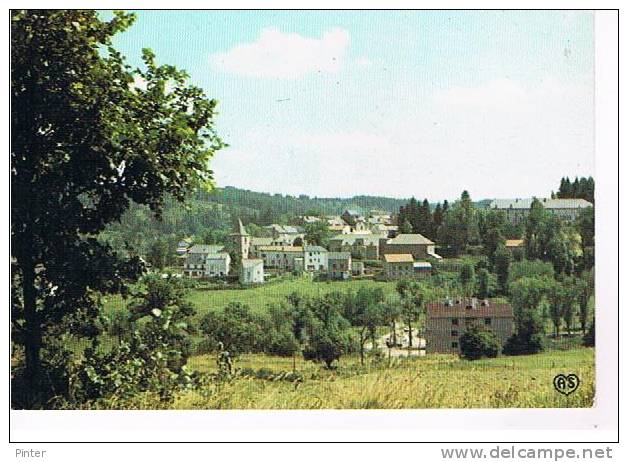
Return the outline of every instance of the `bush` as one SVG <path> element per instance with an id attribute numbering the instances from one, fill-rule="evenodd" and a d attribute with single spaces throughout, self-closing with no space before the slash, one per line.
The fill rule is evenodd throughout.
<path id="1" fill-rule="evenodd" d="M 476 360 L 484 357 L 493 358 L 498 356 L 501 346 L 498 340 L 492 332 L 487 330 L 482 329 L 476 326 L 473 326 L 464 333 L 460 338 L 460 346 L 463 358 L 470 360 Z"/>
<path id="2" fill-rule="evenodd" d="M 508 355 L 512 356 L 534 354 L 543 351 L 545 348 L 545 340 L 543 334 L 537 333 L 528 337 L 521 334 L 515 334 L 510 337 L 505 344 L 502 351 L 504 355 Z"/>

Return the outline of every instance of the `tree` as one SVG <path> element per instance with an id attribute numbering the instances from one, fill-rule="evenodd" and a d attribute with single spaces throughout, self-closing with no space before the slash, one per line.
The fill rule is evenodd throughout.
<path id="1" fill-rule="evenodd" d="M 470 295 L 474 288 L 476 282 L 474 265 L 467 263 L 462 265 L 460 270 L 459 277 L 460 282 L 465 291 L 465 295 Z"/>
<path id="2" fill-rule="evenodd" d="M 583 337 L 583 345 L 589 347 L 594 347 L 595 345 L 595 320 L 593 320 L 593 321 L 587 332 Z"/>
<path id="3" fill-rule="evenodd" d="M 129 340 L 123 340 L 109 352 L 103 353 L 97 338 L 93 338 L 92 345 L 85 350 L 83 362 L 78 370 L 78 381 L 80 388 L 75 386 L 70 395 L 79 402 L 83 402 L 107 398 L 111 401 L 131 398 L 139 392 L 156 392 L 163 401 L 172 400 L 175 391 L 198 386 L 198 375 L 188 371 L 186 365 L 191 349 L 190 335 L 196 332 L 189 319 L 196 313 L 194 307 L 185 301 L 186 290 L 181 280 L 176 278 L 162 278 L 158 276 L 150 275 L 143 280 L 144 289 L 136 293 L 128 308 L 132 327 Z"/>
<path id="4" fill-rule="evenodd" d="M 403 279 L 398 282 L 396 286 L 396 290 L 401 299 L 400 313 L 401 317 L 408 327 L 408 344 L 409 350 L 413 345 L 413 326 L 420 320 L 423 310 L 426 295 L 423 289 L 418 283 Z"/>
<path id="5" fill-rule="evenodd" d="M 412 226 L 409 221 L 406 218 L 401 224 L 399 228 L 399 232 L 402 234 L 411 234 L 413 231 Z"/>
<path id="6" fill-rule="evenodd" d="M 595 212 L 593 207 L 587 207 L 580 212 L 577 219 L 576 223 L 581 239 L 583 247 L 593 247 L 595 243 Z"/>
<path id="7" fill-rule="evenodd" d="M 112 45 L 112 36 L 132 25 L 134 16 L 118 12 L 110 22 L 101 21 L 94 10 L 14 10 L 11 14 L 11 112 L 12 121 L 11 172 L 12 253 L 21 279 L 22 303 L 13 314 L 14 339 L 25 346 L 25 376 L 34 397 L 47 388 L 42 384 L 41 357 L 47 330 L 63 317 L 80 315 L 94 320 L 98 305 L 92 294 L 96 291 L 120 291 L 124 278 L 139 274 L 140 265 L 123 264 L 110 248 L 94 238 L 109 223 L 118 220 L 131 203 L 146 204 L 159 216 L 166 192 L 181 201 L 191 189 L 207 184 L 212 176 L 207 164 L 214 152 L 223 146 L 212 127 L 216 102 L 207 100 L 201 89 L 186 84 L 187 75 L 171 66 L 158 66 L 151 50 L 143 50 L 144 70 L 132 70 Z"/>
<path id="8" fill-rule="evenodd" d="M 560 282 L 554 281 L 550 287 L 548 293 L 549 310 L 550 316 L 554 325 L 555 333 L 554 332 L 555 337 L 559 337 L 560 333 L 560 328 L 563 318 L 564 310 L 567 296 L 566 289 Z"/>
<path id="9" fill-rule="evenodd" d="M 494 257 L 495 253 L 499 247 L 505 245 L 504 229 L 506 225 L 506 215 L 501 211 L 489 210 L 482 214 L 479 215 L 479 229 L 484 252 L 484 253 L 488 258 L 490 263 L 494 265 Z"/>
<path id="10" fill-rule="evenodd" d="M 501 346 L 495 334 L 487 330 L 474 325 L 465 332 L 460 338 L 460 347 L 463 358 L 470 360 L 476 360 L 484 357 L 491 358 L 497 357 L 500 351 Z"/>
<path id="11" fill-rule="evenodd" d="M 593 272 L 587 271 L 588 272 L 583 272 L 576 284 L 576 296 L 578 307 L 578 315 L 582 333 L 585 333 L 589 315 L 589 301 L 594 292 L 594 287 L 595 281 Z"/>
<path id="12" fill-rule="evenodd" d="M 375 288 L 361 287 L 355 294 L 351 293 L 347 293 L 347 301 L 345 311 L 345 317 L 354 326 L 359 327 L 359 338 L 360 358 L 361 364 L 364 364 L 364 345 L 370 337 L 375 345 L 376 328 L 383 324 L 385 319 L 383 309 L 384 293 L 382 288 L 376 287 Z"/>
<path id="13" fill-rule="evenodd" d="M 164 239 L 155 239 L 151 244 L 147 256 L 147 260 L 153 267 L 161 270 L 167 266 L 169 258 L 168 258 L 171 251 L 169 247 L 168 242 Z"/>
<path id="14" fill-rule="evenodd" d="M 544 327 L 540 309 L 541 302 L 545 299 L 553 281 L 546 277 L 524 277 L 512 283 L 510 289 L 510 293 L 514 311 L 515 332 L 507 341 L 503 349 L 504 354 L 511 355 L 532 354 L 544 350 Z"/>
<path id="15" fill-rule="evenodd" d="M 305 241 L 310 245 L 327 246 L 328 241 L 330 237 L 330 232 L 327 225 L 326 221 L 316 221 L 318 222 L 309 223 L 305 225 Z"/>
<path id="16" fill-rule="evenodd" d="M 348 329 L 349 323 L 340 313 L 339 309 L 343 302 L 343 295 L 336 293 L 330 293 L 321 298 L 309 300 L 308 305 L 311 314 L 306 327 L 307 339 L 303 353 L 304 359 L 323 362 L 328 369 L 332 368 L 332 364 L 348 351 L 349 343 Z"/>
<path id="17" fill-rule="evenodd" d="M 486 299 L 492 296 L 495 291 L 496 287 L 496 281 L 494 276 L 485 268 L 481 268 L 477 273 L 477 288 L 476 293 L 477 297 L 482 299 Z"/>
<path id="18" fill-rule="evenodd" d="M 502 246 L 497 249 L 494 256 L 494 268 L 497 275 L 497 280 L 501 293 L 505 294 L 508 293 L 508 286 L 510 270 L 511 260 L 512 257 L 510 253 L 506 248 Z"/>
<path id="19" fill-rule="evenodd" d="M 248 305 L 237 302 L 231 302 L 220 312 L 211 311 L 205 315 L 200 324 L 201 330 L 211 344 L 213 351 L 219 350 L 219 344 L 232 355 L 254 352 L 260 352 L 264 350 L 265 345 L 264 341 L 266 322 L 262 317 L 254 314 Z"/>

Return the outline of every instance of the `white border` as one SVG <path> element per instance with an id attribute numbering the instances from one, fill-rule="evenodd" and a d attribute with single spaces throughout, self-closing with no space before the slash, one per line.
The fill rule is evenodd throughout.
<path id="1" fill-rule="evenodd" d="M 109 412 L 65 411 L 11 411 L 11 440 L 16 441 L 393 441 L 611 441 L 617 438 L 616 418 L 617 374 L 617 224 L 617 69 L 617 17 L 615 12 L 597 12 L 596 17 L 596 196 L 597 288 L 597 406 L 591 409 L 354 411 L 113 411 Z M 441 8 L 467 8 L 469 3 L 460 1 L 413 5 L 397 0 L 384 3 L 367 0 L 358 4 L 326 0 L 302 2 L 299 6 L 313 8 L 406 8 L 410 6 Z M 221 5 L 228 8 L 292 8 L 295 2 L 285 1 L 267 2 L 236 1 Z M 530 1 L 517 5 L 522 8 L 571 8 L 581 6 L 572 2 L 548 2 Z M 136 8 L 183 7 L 184 1 L 175 5 L 152 1 L 136 2 Z M 618 2 L 581 2 L 584 7 L 617 7 Z M 498 2 L 475 2 L 474 6 L 493 8 L 515 5 Z M 3 201 L 5 226 L 9 228 L 8 217 L 10 213 L 7 201 Z M 64 7 L 85 7 L 79 1 L 65 2 Z M 51 7 L 39 1 L 25 3 L 41 7 Z M 7 265 L 3 269 L 4 281 L 9 279 Z M 5 355 L 8 359 L 8 339 L 4 340 Z M 5 198 L 9 197 L 8 184 L 4 183 Z M 3 295 L 8 298 L 8 287 L 2 287 Z M 4 37 L 8 41 L 8 17 Z M 8 144 L 8 115 L 5 124 Z M 8 71 L 3 77 L 8 88 Z M 10 252 L 5 250 L 6 262 Z"/>

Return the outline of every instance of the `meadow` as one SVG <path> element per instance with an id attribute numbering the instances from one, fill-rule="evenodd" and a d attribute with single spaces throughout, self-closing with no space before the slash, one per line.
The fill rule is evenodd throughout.
<path id="1" fill-rule="evenodd" d="M 325 370 L 318 364 L 296 358 L 296 369 L 303 381 L 295 382 L 281 379 L 293 368 L 293 359 L 255 355 L 245 355 L 236 361 L 235 368 L 248 373 L 203 391 L 186 392 L 178 395 L 169 408 L 180 409 L 340 409 L 477 408 L 545 408 L 590 407 L 594 404 L 595 386 L 594 349 L 581 347 L 564 351 L 553 350 L 535 355 L 466 361 L 451 355 L 429 355 L 424 357 L 394 358 L 391 364 L 384 358 L 364 366 L 359 366 L 359 360 L 356 356 L 342 357 L 336 370 Z M 553 386 L 553 377 L 559 373 L 579 375 L 581 383 L 575 392 L 567 396 L 557 393 Z M 192 369 L 205 372 L 215 372 L 215 357 L 210 354 L 191 358 L 189 364 Z"/>
<path id="2" fill-rule="evenodd" d="M 345 292 L 349 290 L 355 291 L 364 286 L 371 286 L 382 287 L 385 293 L 394 293 L 396 282 L 385 282 L 368 279 L 344 281 L 313 281 L 305 277 L 290 277 L 255 287 L 244 289 L 217 289 L 212 290 L 192 289 L 186 299 L 195 305 L 198 318 L 210 311 L 219 310 L 232 302 L 239 302 L 248 305 L 252 311 L 264 311 L 268 305 L 285 302 L 287 296 L 294 292 L 307 296 L 318 296 L 335 291 Z M 124 309 L 128 302 L 116 294 L 105 299 L 105 312 L 109 312 Z"/>

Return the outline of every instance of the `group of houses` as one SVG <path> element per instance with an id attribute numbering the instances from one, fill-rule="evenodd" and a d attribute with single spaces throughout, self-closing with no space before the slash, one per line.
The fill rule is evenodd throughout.
<path id="1" fill-rule="evenodd" d="M 304 230 L 299 226 L 273 224 L 266 227 L 267 237 L 250 236 L 240 220 L 230 239 L 229 246 L 196 244 L 188 246 L 186 242 L 181 242 L 177 251 L 183 261 L 183 275 L 192 278 L 225 278 L 232 275 L 232 267 L 237 266 L 239 270 L 238 279 L 243 284 L 263 283 L 265 271 L 286 272 L 306 272 L 325 273 L 329 279 L 344 280 L 365 274 L 365 261 L 381 261 L 382 276 L 387 279 L 397 279 L 414 275 L 421 276 L 430 273 L 432 268 L 430 260 L 437 260 L 441 258 L 435 251 L 435 243 L 419 234 L 398 234 L 397 226 L 392 224 L 393 216 L 385 213 L 370 214 L 367 218 L 354 210 L 346 210 L 342 215 L 323 217 L 300 217 L 300 223 L 305 224 L 325 220 L 329 230 L 337 233 L 329 241 L 328 248 L 307 243 Z M 234 258 L 240 263 L 234 266 Z"/>

